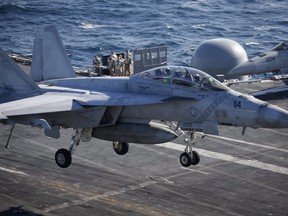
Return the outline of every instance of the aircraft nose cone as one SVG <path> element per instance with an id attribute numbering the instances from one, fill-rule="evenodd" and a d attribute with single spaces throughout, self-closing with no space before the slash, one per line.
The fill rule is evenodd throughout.
<path id="1" fill-rule="evenodd" d="M 245 62 L 236 66 L 237 67 L 232 68 L 228 73 L 228 74 L 233 75 L 243 75 L 254 74 L 255 72 L 255 66 L 253 62 L 249 61 Z"/>
<path id="2" fill-rule="evenodd" d="M 288 128 L 288 111 L 278 107 L 271 105 L 267 105 L 269 106 L 264 106 L 260 107 L 259 114 L 259 122 L 262 127 L 267 128 Z"/>

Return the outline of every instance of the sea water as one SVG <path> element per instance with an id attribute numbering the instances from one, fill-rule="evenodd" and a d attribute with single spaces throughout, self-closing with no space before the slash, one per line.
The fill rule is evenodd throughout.
<path id="1" fill-rule="evenodd" d="M 260 53 L 271 49 L 281 41 L 288 39 L 288 2 L 284 0 L 179 0 L 143 0 L 131 1 L 89 0 L 51 0 L 47 1 L 37 0 L 0 0 L 0 47 L 5 51 L 31 55 L 36 26 L 52 24 L 57 27 L 66 49 L 71 55 L 72 65 L 79 67 L 84 67 L 92 64 L 93 56 L 109 54 L 113 50 L 117 52 L 123 52 L 127 49 L 146 48 L 161 45 L 168 46 L 168 64 L 190 66 L 191 58 L 196 47 L 206 40 L 214 38 L 228 38 L 234 40 L 243 46 L 250 58 Z"/>

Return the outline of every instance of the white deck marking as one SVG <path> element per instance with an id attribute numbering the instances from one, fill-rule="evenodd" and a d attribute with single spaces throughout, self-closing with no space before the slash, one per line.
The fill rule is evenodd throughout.
<path id="1" fill-rule="evenodd" d="M 180 168 L 186 170 L 199 173 L 207 175 L 211 174 L 210 173 L 198 170 L 194 170 L 186 167 L 182 167 Z"/>
<path id="2" fill-rule="evenodd" d="M 220 139 L 229 141 L 236 142 L 248 145 L 264 148 L 274 150 L 288 153 L 288 150 L 284 149 L 281 149 L 276 147 L 264 145 L 259 144 L 245 141 L 231 138 L 220 136 L 212 135 L 208 135 L 207 138 Z"/>
<path id="3" fill-rule="evenodd" d="M 10 169 L 2 167 L 0 167 L 0 170 L 3 171 L 15 174 L 27 176 L 29 175 L 24 172 Z"/>
<path id="4" fill-rule="evenodd" d="M 288 168 L 282 167 L 275 165 L 262 162 L 255 160 L 247 160 L 236 158 L 230 155 L 215 152 L 202 149 L 194 148 L 194 150 L 197 150 L 199 154 L 208 157 L 212 158 L 226 161 L 234 163 L 248 166 L 256 168 L 273 172 L 288 175 Z M 183 145 L 167 142 L 169 143 L 160 144 L 156 144 L 156 146 L 162 147 L 179 151 L 184 151 L 185 146 Z"/>
<path id="5" fill-rule="evenodd" d="M 279 135 L 288 136 L 288 133 L 284 132 L 286 131 L 281 132 L 283 131 L 279 131 L 271 129 L 266 128 L 262 128 L 262 130 L 265 130 Z"/>

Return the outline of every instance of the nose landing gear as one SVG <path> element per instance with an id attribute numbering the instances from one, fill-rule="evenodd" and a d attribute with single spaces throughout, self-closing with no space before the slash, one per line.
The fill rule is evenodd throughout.
<path id="1" fill-rule="evenodd" d="M 164 121 L 164 123 L 168 126 L 180 136 L 184 137 L 184 141 L 186 145 L 186 147 L 184 151 L 180 156 L 180 161 L 181 165 L 185 167 L 189 167 L 191 165 L 197 165 L 200 161 L 200 157 L 198 153 L 192 149 L 196 142 L 196 131 L 193 129 L 185 132 L 179 127 L 179 123 L 177 126 L 174 122 Z"/>
<path id="2" fill-rule="evenodd" d="M 191 151 L 193 152 L 183 152 L 180 156 L 180 163 L 185 167 L 189 167 L 191 165 L 196 165 L 200 162 L 200 158 L 199 154 L 195 151 Z"/>
<path id="3" fill-rule="evenodd" d="M 191 131 L 190 134 L 190 139 L 186 138 L 185 137 L 185 142 L 187 146 L 186 147 L 184 151 L 180 156 L 180 162 L 184 167 L 188 167 L 191 165 L 197 165 L 200 161 L 200 157 L 197 151 L 192 150 L 192 146 L 195 145 L 196 141 L 196 133 L 195 131 Z"/>

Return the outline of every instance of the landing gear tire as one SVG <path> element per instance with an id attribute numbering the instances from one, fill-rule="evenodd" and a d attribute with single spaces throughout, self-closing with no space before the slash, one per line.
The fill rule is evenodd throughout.
<path id="1" fill-rule="evenodd" d="M 193 165 L 197 165 L 200 161 L 200 157 L 198 153 L 199 152 L 193 151 L 192 150 L 192 154 L 193 156 L 191 164 Z"/>
<path id="2" fill-rule="evenodd" d="M 55 160 L 58 166 L 62 168 L 66 168 L 69 167 L 72 161 L 72 157 L 70 152 L 66 149 L 62 148 L 63 149 L 59 149 L 55 154 Z"/>
<path id="3" fill-rule="evenodd" d="M 181 166 L 188 167 L 192 164 L 192 159 L 190 155 L 191 154 L 189 154 L 186 152 L 185 152 L 181 154 L 180 157 L 180 163 L 183 165 Z"/>
<path id="4" fill-rule="evenodd" d="M 129 144 L 124 142 L 113 142 L 113 148 L 115 152 L 119 155 L 124 155 L 128 152 L 129 148 Z"/>
<path id="5" fill-rule="evenodd" d="M 189 167 L 191 165 L 196 165 L 200 162 L 200 158 L 199 154 L 195 151 L 192 151 L 192 154 L 187 152 L 182 153 L 180 156 L 180 163 L 185 167 Z"/>

